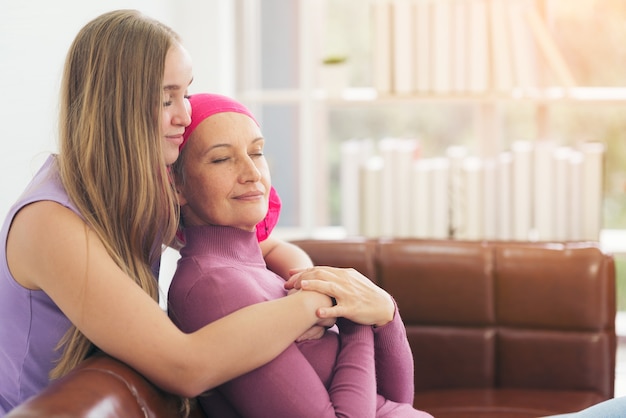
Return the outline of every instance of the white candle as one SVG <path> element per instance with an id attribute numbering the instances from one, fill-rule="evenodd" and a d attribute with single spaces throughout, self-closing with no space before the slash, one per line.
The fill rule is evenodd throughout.
<path id="1" fill-rule="evenodd" d="M 513 158 L 511 152 L 502 152 L 497 159 L 497 238 L 501 240 L 511 240 L 513 236 L 512 220 L 513 216 L 512 199 L 513 194 L 512 187 Z"/>
<path id="2" fill-rule="evenodd" d="M 479 158 L 473 157 L 469 157 L 464 160 L 463 167 L 463 175 L 465 194 L 465 213 L 466 225 L 465 234 L 460 238 L 471 240 L 478 240 L 483 238 L 483 226 L 484 222 L 483 215 L 483 200 L 484 196 L 483 189 L 483 169 L 482 162 Z"/>
<path id="3" fill-rule="evenodd" d="M 465 221 L 463 217 L 464 213 L 462 206 L 462 164 L 467 155 L 467 148 L 460 146 L 451 146 L 446 149 L 446 153 L 449 163 L 449 200 L 451 208 L 450 230 L 453 238 L 457 238 L 464 235 Z"/>
<path id="4" fill-rule="evenodd" d="M 410 233 L 411 214 L 411 183 L 412 179 L 411 172 L 411 168 L 420 145 L 416 139 L 402 139 L 397 141 L 394 148 L 395 157 L 394 170 L 395 182 L 394 193 L 394 197 L 393 235 L 397 237 L 408 237 Z"/>
<path id="5" fill-rule="evenodd" d="M 569 240 L 583 240 L 583 229 L 582 225 L 583 219 L 583 213 L 584 197 L 582 189 L 583 175 L 583 154 L 578 150 L 572 150 L 569 162 L 569 169 L 570 179 L 569 190 L 570 194 L 569 203 L 569 231 L 568 236 Z"/>
<path id="6" fill-rule="evenodd" d="M 431 217 L 432 221 L 431 237 L 437 239 L 445 239 L 449 238 L 449 227 L 450 211 L 448 195 L 449 173 L 449 161 L 444 158 L 433 158 L 431 163 L 432 169 L 432 181 L 431 179 L 432 191 L 430 194 L 432 213 Z"/>
<path id="7" fill-rule="evenodd" d="M 497 222 L 498 218 L 497 213 L 497 169 L 495 159 L 486 159 L 483 164 L 483 234 L 483 238 L 489 240 L 497 239 L 497 233 L 498 227 Z"/>
<path id="8" fill-rule="evenodd" d="M 369 237 L 378 237 L 380 234 L 380 221 L 381 213 L 380 206 L 381 200 L 380 179 L 383 166 L 383 160 L 378 156 L 373 156 L 368 159 L 362 167 L 361 174 L 361 211 L 362 215 L 361 222 L 361 227 L 362 235 Z"/>
<path id="9" fill-rule="evenodd" d="M 430 199 L 431 193 L 431 182 L 430 178 L 431 172 L 431 163 L 429 159 L 417 159 L 412 166 L 412 185 L 411 200 L 412 214 L 410 226 L 410 235 L 417 238 L 427 238 L 431 237 L 431 218 L 432 208 Z"/>
<path id="10" fill-rule="evenodd" d="M 532 191 L 532 143 L 525 141 L 517 141 L 512 145 L 513 165 L 513 175 L 512 179 L 513 185 L 513 239 L 523 241 L 528 240 L 531 227 Z"/>
<path id="11" fill-rule="evenodd" d="M 582 238 L 590 240 L 599 240 L 602 223 L 603 183 L 603 169 L 604 145 L 598 141 L 581 144 L 580 148 L 583 155 L 583 176 L 582 180 L 583 206 Z"/>
<path id="12" fill-rule="evenodd" d="M 554 230 L 555 215 L 554 210 L 554 193 L 553 154 L 555 146 L 552 142 L 546 141 L 537 141 L 534 147 L 534 168 L 532 177 L 534 182 L 534 197 L 533 202 L 534 228 L 537 235 L 537 239 L 545 241 L 553 239 L 555 235 Z"/>
<path id="13" fill-rule="evenodd" d="M 370 156 L 372 152 L 372 145 L 371 141 L 355 139 L 351 139 L 341 143 L 340 185 L 341 203 L 341 215 L 342 225 L 345 229 L 348 236 L 358 235 L 360 232 L 360 214 L 361 210 L 360 201 L 360 173 L 361 167 Z"/>
<path id="14" fill-rule="evenodd" d="M 570 221 L 574 202 L 571 201 L 572 178 L 570 171 L 570 160 L 572 156 L 572 149 L 569 147 L 559 147 L 554 150 L 554 214 L 557 214 L 554 218 L 554 239 L 560 241 L 571 240 Z"/>

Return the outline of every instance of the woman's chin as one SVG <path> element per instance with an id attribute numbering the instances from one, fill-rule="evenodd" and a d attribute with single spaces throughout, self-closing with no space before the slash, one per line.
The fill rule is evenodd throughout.
<path id="1" fill-rule="evenodd" d="M 172 149 L 164 149 L 164 157 L 166 165 L 171 165 L 177 160 L 179 156 L 179 152 L 178 149 L 170 148 Z"/>

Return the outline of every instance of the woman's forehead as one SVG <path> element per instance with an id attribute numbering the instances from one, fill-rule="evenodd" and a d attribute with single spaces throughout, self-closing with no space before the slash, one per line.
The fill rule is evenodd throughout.
<path id="1" fill-rule="evenodd" d="M 190 56 L 186 49 L 181 44 L 174 44 L 168 51 L 166 56 L 164 72 L 164 84 L 163 88 L 165 91 L 180 90 L 186 90 L 193 80 L 192 63 Z"/>

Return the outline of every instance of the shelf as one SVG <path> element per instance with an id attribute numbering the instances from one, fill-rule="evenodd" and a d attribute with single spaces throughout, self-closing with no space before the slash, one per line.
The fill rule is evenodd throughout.
<path id="1" fill-rule="evenodd" d="M 281 12 L 282 16 L 296 19 L 297 24 L 283 27 L 276 24 L 280 19 L 273 15 L 271 23 L 265 22 L 260 0 L 244 0 L 252 9 L 241 22 L 245 47 L 236 67 L 245 72 L 236 97 L 251 106 L 266 107 L 264 126 L 272 127 L 271 135 L 280 145 L 281 154 L 289 163 L 275 164 L 277 182 L 284 179 L 285 189 L 293 196 L 286 210 L 293 210 L 293 230 L 283 232 L 287 235 L 314 234 L 330 224 L 329 208 L 332 207 L 337 168 L 334 124 L 343 119 L 335 117 L 346 112 L 346 123 L 356 123 L 355 135 L 367 137 L 369 131 L 382 138 L 386 124 L 397 123 L 399 135 L 404 135 L 402 128 L 419 130 L 425 126 L 429 135 L 442 143 L 453 142 L 456 134 L 461 142 L 472 142 L 477 155 L 492 156 L 510 140 L 506 135 L 540 138 L 553 137 L 562 109 L 587 112 L 586 106 L 613 106 L 621 110 L 626 103 L 626 88 L 596 87 L 578 87 L 545 27 L 545 22 L 537 22 L 537 11 L 527 23 L 524 34 L 533 48 L 520 58 L 529 57 L 533 77 L 502 84 L 488 78 L 484 83 L 412 84 L 405 94 L 385 93 L 399 91 L 398 86 L 390 82 L 387 89 L 377 81 L 375 69 L 355 71 L 349 82 L 372 87 L 351 87 L 330 95 L 324 87 L 330 86 L 320 72 L 320 57 L 327 53 L 323 42 L 333 24 L 326 9 L 330 3 L 325 1 L 312 2 L 301 0 L 286 3 Z M 525 23 L 519 11 L 527 1 L 506 1 L 515 9 L 507 21 Z M 384 107 L 393 107 L 393 117 L 369 118 Z M 352 0 L 352 7 L 362 12 L 369 4 Z M 470 73 L 467 63 L 451 67 Z M 486 44 L 480 46 L 479 51 L 489 51 L 491 43 L 487 38 Z M 338 230 L 324 230 L 323 235 L 342 235 Z M 285 32 L 296 41 L 284 46 Z M 497 73 L 491 65 L 484 70 L 486 74 Z M 264 86 L 284 86 L 286 89 L 263 89 Z M 507 130 L 511 115 L 516 118 L 511 129 Z M 446 111 L 460 118 L 447 120 Z M 456 26 L 455 31 L 461 33 L 473 33 L 469 28 L 462 32 Z M 370 61 L 353 61 L 365 67 Z M 436 87 L 447 93 L 432 93 Z M 471 87 L 477 93 L 464 93 Z M 345 140 L 352 135 L 341 132 Z M 546 85 L 556 86 L 547 88 L 534 88 Z M 467 5 L 481 2 L 468 0 Z M 278 61 L 264 57 L 280 57 Z M 446 52 L 452 48 L 438 48 Z M 420 118 L 429 118 L 424 124 Z"/>

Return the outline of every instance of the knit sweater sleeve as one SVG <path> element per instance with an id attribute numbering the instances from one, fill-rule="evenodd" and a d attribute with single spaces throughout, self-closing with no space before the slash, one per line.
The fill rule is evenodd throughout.
<path id="1" fill-rule="evenodd" d="M 413 404 L 414 394 L 414 369 L 413 356 L 408 342 L 405 326 L 401 318 L 397 304 L 394 299 L 395 311 L 393 320 L 384 326 L 374 328 L 374 336 L 376 359 L 376 365 L 378 392 L 384 397 L 395 402 Z"/>
<path id="2" fill-rule="evenodd" d="M 301 351 L 293 344 L 271 362 L 245 375 L 224 384 L 219 390 L 239 412 L 245 418 L 289 416 L 306 418 L 343 417 L 374 417 L 376 412 L 376 389 L 373 354 L 373 334 L 369 327 L 355 326 L 340 334 L 341 348 L 339 354 L 335 351 L 318 353 L 320 355 L 337 355 L 337 361 L 331 383 L 327 390 Z M 319 350 L 325 350 L 325 344 L 319 344 Z"/>
<path id="3" fill-rule="evenodd" d="M 374 362 L 374 337 L 371 327 L 360 326 L 346 322 L 340 331 L 340 350 L 338 354 L 336 339 L 328 335 L 328 345 L 323 338 L 315 355 L 328 356 L 332 359 L 337 359 L 331 383 L 328 390 L 305 356 L 294 342 L 272 362 L 224 384 L 217 389 L 236 410 L 243 417 L 291 416 L 319 418 L 340 416 L 345 417 L 374 417 L 376 409 L 376 388 Z M 254 286 L 243 285 L 241 277 L 244 272 L 233 268 L 224 268 L 210 272 L 210 277 L 205 276 L 186 291 L 183 298 L 170 299 L 176 322 L 181 323 L 183 329 L 192 330 L 247 305 L 265 300 L 255 291 Z"/>

